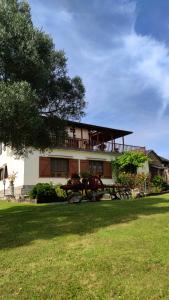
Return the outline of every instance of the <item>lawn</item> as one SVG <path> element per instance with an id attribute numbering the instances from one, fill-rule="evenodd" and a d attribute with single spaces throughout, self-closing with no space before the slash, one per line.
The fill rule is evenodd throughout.
<path id="1" fill-rule="evenodd" d="M 104 201 L 97 203 L 86 203 L 70 205 L 66 204 L 44 205 L 9 203 L 4 201 L 0 201 L 0 299 L 59 299 L 66 300 L 71 299 L 88 300 L 101 299 L 99 300 L 120 299 L 129 300 L 144 299 L 148 300 L 169 299 L 169 195 L 134 200 L 114 201 Z"/>

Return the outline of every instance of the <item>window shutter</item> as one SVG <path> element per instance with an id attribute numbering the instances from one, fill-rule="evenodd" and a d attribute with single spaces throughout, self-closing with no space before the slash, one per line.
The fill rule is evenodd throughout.
<path id="1" fill-rule="evenodd" d="M 75 173 L 78 173 L 78 160 L 76 159 L 70 159 L 69 162 L 69 176 L 70 176 Z"/>
<path id="2" fill-rule="evenodd" d="M 81 160 L 80 163 L 80 170 L 81 174 L 83 172 L 90 172 L 89 167 L 89 161 L 87 160 Z"/>
<path id="3" fill-rule="evenodd" d="M 7 164 L 4 169 L 4 178 L 8 178 L 8 173 Z"/>
<path id="4" fill-rule="evenodd" d="M 51 177 L 51 161 L 49 157 L 39 157 L 39 177 Z"/>
<path id="5" fill-rule="evenodd" d="M 105 178 L 112 178 L 112 169 L 111 162 L 104 161 L 103 166 L 103 174 Z"/>

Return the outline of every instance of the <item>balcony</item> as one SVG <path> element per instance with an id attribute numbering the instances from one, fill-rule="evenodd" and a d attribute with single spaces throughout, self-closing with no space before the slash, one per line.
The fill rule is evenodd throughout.
<path id="1" fill-rule="evenodd" d="M 121 153 L 127 151 L 140 151 L 145 152 L 145 147 L 136 146 L 117 143 L 113 140 L 112 141 L 96 143 L 96 141 L 90 141 L 86 139 L 72 138 L 67 138 L 63 140 L 63 138 L 60 138 L 52 137 L 52 142 L 56 148 L 62 148 L 76 150 L 84 151 L 101 152 L 105 152 L 109 153 L 112 152 L 117 153 Z"/>

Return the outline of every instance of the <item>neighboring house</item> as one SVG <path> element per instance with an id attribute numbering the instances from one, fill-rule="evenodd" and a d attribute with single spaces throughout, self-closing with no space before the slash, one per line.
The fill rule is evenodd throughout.
<path id="1" fill-rule="evenodd" d="M 55 149 L 44 152 L 34 151 L 25 158 L 18 158 L 14 157 L 12 151 L 8 148 L 4 149 L 3 145 L 1 146 L 0 159 L 0 196 L 3 197 L 4 193 L 4 183 L 6 196 L 9 192 L 8 186 L 9 186 L 8 176 L 13 172 L 17 173 L 15 184 L 15 195 L 18 196 L 26 194 L 36 183 L 43 182 L 49 182 L 65 184 L 72 173 L 91 172 L 102 175 L 103 183 L 112 183 L 112 178 L 111 161 L 120 153 L 127 150 L 140 150 L 145 151 L 144 147 L 125 145 L 124 141 L 124 137 L 132 133 L 128 131 L 109 128 L 87 124 L 69 121 L 67 124 L 67 136 L 63 141 L 63 137 L 60 141 L 56 140 L 56 145 Z M 117 143 L 117 139 L 121 138 L 122 143 Z"/>
<path id="2" fill-rule="evenodd" d="M 151 178 L 152 178 L 157 175 L 162 176 L 165 182 L 169 183 L 169 160 L 158 155 L 155 151 L 151 150 L 149 150 L 148 149 L 147 154 L 149 158 L 149 173 Z"/>
<path id="3" fill-rule="evenodd" d="M 163 177 L 165 182 L 168 183 L 169 183 L 169 160 L 163 157 L 159 156 L 164 166 L 164 170 Z"/>

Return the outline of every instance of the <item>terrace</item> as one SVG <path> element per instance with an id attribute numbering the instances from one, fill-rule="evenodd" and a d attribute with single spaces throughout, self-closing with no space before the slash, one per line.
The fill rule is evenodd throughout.
<path id="1" fill-rule="evenodd" d="M 60 148 L 70 149 L 84 151 L 104 152 L 108 152 L 121 153 L 125 151 L 141 151 L 145 152 L 145 147 L 130 145 L 126 145 L 124 141 L 124 137 L 132 133 L 131 131 L 127 131 L 98 126 L 94 125 L 68 121 L 67 124 L 67 134 L 66 138 L 61 137 L 51 136 L 52 141 L 55 147 Z M 116 140 L 121 138 L 122 143 L 117 143 Z"/>

